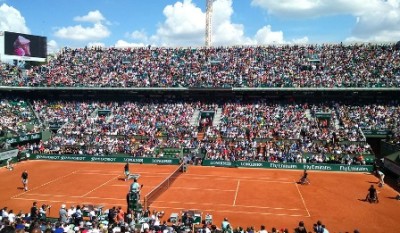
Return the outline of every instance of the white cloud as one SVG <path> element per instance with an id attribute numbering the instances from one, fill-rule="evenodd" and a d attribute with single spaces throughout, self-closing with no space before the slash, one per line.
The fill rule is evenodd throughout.
<path id="1" fill-rule="evenodd" d="M 149 43 L 149 39 L 150 40 L 147 35 L 145 31 L 143 30 L 139 31 L 137 30 L 135 31 L 131 33 L 130 33 L 128 37 L 131 38 L 136 41 L 140 41 L 144 43 Z"/>
<path id="2" fill-rule="evenodd" d="M 166 18 L 163 23 L 159 25 L 156 35 L 153 36 L 152 39 L 157 41 L 160 45 L 179 46 L 186 46 L 195 44 L 200 45 L 204 39 L 205 21 L 205 13 L 202 12 L 200 8 L 193 4 L 191 0 L 185 0 L 182 2 L 177 2 L 173 5 L 169 5 L 164 8 L 163 13 Z"/>
<path id="3" fill-rule="evenodd" d="M 256 40 L 258 44 L 281 44 L 285 43 L 284 40 L 282 31 L 273 32 L 270 25 L 266 26 L 264 26 L 264 27 L 258 30 L 255 36 L 255 40 Z"/>
<path id="4" fill-rule="evenodd" d="M 97 11 L 90 11 L 87 15 L 83 16 L 78 16 L 74 17 L 74 21 L 83 22 L 88 22 L 97 23 L 105 20 L 104 16 L 102 15 L 100 11 L 96 10 Z"/>
<path id="5" fill-rule="evenodd" d="M 355 17 L 355 25 L 347 41 L 365 41 L 374 42 L 397 41 L 400 33 L 400 0 L 354 0 L 350 1 L 346 0 L 331 0 L 327 1 L 303 0 L 284 0 L 280 1 L 272 0 L 252 0 L 252 5 L 261 7 L 269 13 L 279 17 L 292 18 L 313 18 L 337 15 L 351 15 Z"/>
<path id="6" fill-rule="evenodd" d="M 123 40 L 118 40 L 114 46 L 114 47 L 118 48 L 122 48 L 137 47 L 143 47 L 148 46 L 143 43 L 133 43 L 127 42 Z"/>
<path id="7" fill-rule="evenodd" d="M 58 52 L 59 48 L 59 47 L 58 43 L 54 40 L 51 40 L 47 42 L 47 50 L 48 54 L 53 54 L 57 52 Z"/>
<path id="8" fill-rule="evenodd" d="M 374 0 L 370 1 L 362 0 L 354 0 L 350 1 L 346 0 L 326 0 L 322 1 L 310 0 L 282 0 L 278 1 L 274 0 L 252 0 L 251 4 L 254 6 L 258 6 L 268 11 L 268 13 L 283 17 L 290 18 L 312 18 L 329 15 L 343 14 L 360 11 L 360 6 L 367 8 L 370 5 L 372 1 L 381 1 L 379 0 Z"/>
<path id="9" fill-rule="evenodd" d="M 245 36 L 244 27 L 242 24 L 236 24 L 231 21 L 231 18 L 234 12 L 232 5 L 232 0 L 218 0 L 214 2 L 213 8 L 212 29 L 213 27 L 212 40 L 213 45 L 245 45 L 254 44 L 255 41 Z"/>
<path id="10" fill-rule="evenodd" d="M 172 5 L 167 5 L 164 9 L 163 13 L 166 19 L 159 24 L 156 34 L 149 36 L 143 31 L 135 31 L 129 34 L 130 38 L 143 44 L 155 44 L 159 46 L 204 46 L 205 42 L 205 18 L 206 14 L 190 0 L 179 1 Z M 233 14 L 232 0 L 215 0 L 213 7 L 212 30 L 212 46 L 219 46 L 244 45 L 263 44 L 275 41 L 283 42 L 283 31 L 273 32 L 271 26 L 267 26 L 269 30 L 264 32 L 266 27 L 262 28 L 259 35 L 255 35 L 254 38 L 245 36 L 244 25 L 233 23 L 231 19 Z"/>
<path id="11" fill-rule="evenodd" d="M 359 15 L 356 25 L 352 31 L 352 37 L 348 38 L 348 40 L 355 37 L 364 41 L 380 41 L 382 42 L 389 41 L 393 42 L 399 40 L 400 36 L 400 8 L 399 6 L 400 0 L 389 0 L 386 2 L 382 2 L 372 9 L 363 13 Z"/>
<path id="12" fill-rule="evenodd" d="M 102 39 L 109 37 L 111 33 L 108 28 L 108 27 L 103 24 L 103 22 L 105 19 L 99 11 L 90 11 L 87 15 L 83 16 L 78 16 L 73 19 L 77 21 L 93 22 L 94 24 L 91 26 L 86 27 L 79 25 L 64 27 L 60 28 L 55 32 L 55 36 L 64 39 L 80 41 L 86 41 L 90 40 L 94 41 Z"/>
<path id="13" fill-rule="evenodd" d="M 84 27 L 81 25 L 72 26 L 66 27 L 60 29 L 55 32 L 55 36 L 65 39 L 77 40 L 81 41 L 90 40 L 97 40 L 105 38 L 109 36 L 110 32 L 107 27 L 100 23 L 96 23 L 91 27 Z"/>
<path id="14" fill-rule="evenodd" d="M 296 38 L 292 40 L 294 44 L 307 44 L 309 42 L 309 38 L 306 36 L 301 38 Z"/>
<path id="15" fill-rule="evenodd" d="M 3 3 L 0 7 L 0 31 L 7 31 L 23 33 L 30 34 L 30 31 L 26 24 L 25 19 L 18 10 L 11 6 L 9 6 L 5 3 Z"/>

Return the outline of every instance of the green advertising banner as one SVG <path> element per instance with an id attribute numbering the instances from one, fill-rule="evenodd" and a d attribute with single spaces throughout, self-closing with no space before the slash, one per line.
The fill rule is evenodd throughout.
<path id="1" fill-rule="evenodd" d="M 389 131 L 388 130 L 380 129 L 381 130 L 373 129 L 362 129 L 362 131 L 366 137 L 375 138 L 386 138 L 386 137 L 389 133 Z"/>
<path id="2" fill-rule="evenodd" d="M 214 160 L 203 160 L 202 166 L 238 167 L 264 168 L 273 169 L 309 170 L 328 171 L 359 172 L 370 172 L 374 169 L 372 165 L 355 165 L 333 164 L 318 164 L 286 163 L 277 163 L 250 161 L 236 161 Z M 59 155 L 37 154 L 33 154 L 29 159 L 64 161 L 78 161 L 95 162 L 118 163 L 125 163 L 127 162 L 132 163 L 155 164 L 178 165 L 181 160 L 174 158 L 160 158 L 138 157 L 112 156 L 96 156 L 74 155 Z"/>
<path id="3" fill-rule="evenodd" d="M 357 172 L 370 172 L 374 169 L 372 165 L 355 165 L 333 164 L 313 164 L 307 163 L 309 164 L 295 163 L 277 163 L 250 161 L 236 161 L 210 160 L 204 160 L 202 165 L 207 166 L 211 166 L 234 167 L 249 167 L 258 168 L 281 169 L 302 170 L 306 169 L 307 170 L 332 171 Z"/>
<path id="4" fill-rule="evenodd" d="M 6 138 L 5 141 L 9 144 L 17 143 L 21 143 L 30 141 L 35 140 L 41 140 L 42 138 L 42 133 L 36 133 L 34 134 L 30 134 L 22 136 L 15 137 L 11 138 Z"/>
<path id="5" fill-rule="evenodd" d="M 173 158 L 156 158 L 142 157 L 108 156 L 96 156 L 74 155 L 60 155 L 38 154 L 34 154 L 30 156 L 30 159 L 45 160 L 68 161 L 77 161 L 96 162 L 119 163 L 125 163 L 127 162 L 132 163 L 155 164 L 176 165 L 180 163 L 179 159 Z"/>

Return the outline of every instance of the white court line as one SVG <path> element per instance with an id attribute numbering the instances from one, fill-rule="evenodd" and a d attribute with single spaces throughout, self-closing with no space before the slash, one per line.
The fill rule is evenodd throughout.
<path id="1" fill-rule="evenodd" d="M 125 177 L 125 174 L 121 173 L 106 173 L 87 171 L 89 172 L 80 172 L 76 174 L 83 175 L 119 175 Z M 157 173 L 160 174 L 160 175 L 147 175 L 144 177 L 148 178 L 149 177 L 165 178 L 165 175 L 161 175 L 161 174 L 164 174 L 162 173 Z M 143 174 L 138 172 L 137 174 Z M 169 173 L 165 173 L 166 174 L 171 174 Z"/>
<path id="2" fill-rule="evenodd" d="M 77 203 L 82 204 L 82 202 L 81 200 L 77 201 L 66 201 L 64 200 L 60 201 L 45 199 L 26 198 L 25 198 L 16 198 L 14 199 L 29 201 L 33 201 L 54 203 L 68 203 L 75 204 Z M 116 206 L 121 205 L 122 207 L 121 203 L 107 203 L 101 202 L 101 204 L 111 206 Z M 126 199 L 124 199 L 124 204 L 122 205 L 126 205 Z"/>
<path id="3" fill-rule="evenodd" d="M 220 176 L 204 174 L 185 174 L 184 176 L 180 176 L 179 178 L 188 179 L 204 179 L 204 177 L 208 177 L 209 178 L 211 177 L 224 178 L 228 180 L 232 180 L 236 179 L 231 177 L 233 176 Z M 264 180 L 277 180 L 288 181 L 292 179 L 288 178 L 284 178 L 286 177 L 280 178 L 270 177 L 266 176 L 260 177 L 242 176 L 239 178 L 242 180 L 244 179 L 260 181 L 259 180 L 265 181 Z M 193 178 L 188 178 L 189 176 L 193 176 Z"/>
<path id="4" fill-rule="evenodd" d="M 81 172 L 76 174 L 81 175 L 115 175 L 113 176 L 117 175 L 117 174 L 118 173 L 102 173 L 88 172 Z M 119 172 L 118 175 L 119 175 L 123 176 L 125 174 L 120 174 Z"/>
<path id="5" fill-rule="evenodd" d="M 240 177 L 240 179 L 244 179 L 250 181 L 262 182 L 279 183 L 290 183 L 288 184 L 294 183 L 291 181 L 286 181 L 288 179 L 284 179 L 285 181 L 282 181 L 278 179 L 274 180 L 260 179 L 248 177 Z M 210 177 L 208 176 L 203 177 L 201 176 L 189 177 L 185 177 L 186 175 L 184 176 L 179 176 L 179 179 L 183 179 L 198 180 L 210 180 Z M 235 180 L 231 177 L 226 177 L 214 176 L 210 176 L 212 177 L 216 177 L 218 178 L 213 178 L 213 180 L 228 181 Z M 148 177 L 147 175 L 146 177 Z"/>
<path id="6" fill-rule="evenodd" d="M 120 175 L 116 176 L 100 185 L 97 187 L 88 192 L 81 196 L 84 197 L 96 190 L 106 185 L 110 182 L 118 178 L 119 176 Z"/>
<path id="7" fill-rule="evenodd" d="M 236 190 L 224 189 L 218 189 L 204 188 L 192 187 L 194 188 L 190 187 L 170 187 L 167 189 L 172 189 L 189 190 L 195 190 L 210 191 L 227 192 L 232 192 Z"/>
<path id="8" fill-rule="evenodd" d="M 212 177 L 217 177 L 212 180 L 219 180 L 223 181 L 224 180 L 232 180 L 232 177 L 226 176 L 205 175 L 192 175 L 195 177 L 185 177 L 186 175 L 184 176 L 180 176 L 180 179 L 201 180 L 209 180 L 211 176 Z M 290 181 L 285 181 L 288 179 L 286 178 L 280 178 L 273 180 L 269 180 L 272 178 L 266 177 L 262 178 L 246 177 L 241 177 L 241 179 L 247 179 L 251 181 L 263 182 L 282 183 L 294 183 Z M 96 172 L 91 170 L 87 172 L 83 171 L 76 174 L 85 175 L 117 175 L 124 176 L 124 174 L 120 173 L 108 173 Z M 163 178 L 166 177 L 160 174 L 171 174 L 169 173 L 156 173 L 160 175 L 146 175 L 142 177 L 149 178 Z M 145 174 L 142 172 L 138 172 L 138 174 Z M 154 172 L 146 172 L 151 174 Z M 114 185 L 117 186 L 119 185 Z"/>
<path id="9" fill-rule="evenodd" d="M 85 170 L 80 170 L 83 172 L 81 173 L 78 174 L 82 174 L 84 172 L 87 172 L 99 174 L 105 174 L 103 173 L 109 174 L 113 174 L 117 175 L 118 174 L 122 174 L 123 176 L 124 172 L 123 171 L 119 172 L 108 172 L 108 173 L 103 170 L 98 170 L 89 169 Z M 168 175 L 172 173 L 166 173 L 168 172 L 163 173 L 157 172 L 141 171 L 134 171 L 134 173 L 143 174 L 157 174 Z"/>
<path id="10" fill-rule="evenodd" d="M 171 186 L 167 189 L 177 189 L 181 191 L 189 190 L 193 190 L 210 191 L 227 192 L 233 192 L 237 190 L 229 189 L 214 189 L 210 188 L 194 187 L 175 187 Z M 114 184 L 109 186 L 124 187 L 128 187 L 131 185 Z M 158 186 L 156 185 L 154 186 L 146 186 L 146 188 L 148 187 L 152 189 Z"/>
<path id="11" fill-rule="evenodd" d="M 28 189 L 28 191 L 25 191 L 19 194 L 12 196 L 11 199 L 15 199 L 15 198 L 23 195 L 27 193 L 28 192 L 39 189 L 40 188 L 49 184 L 57 181 L 62 179 L 66 177 L 74 174 L 80 170 L 75 170 L 77 171 L 74 171 L 70 173 L 65 175 L 49 181 L 49 182 L 43 184 L 39 186 L 35 187 L 31 189 Z"/>
<path id="12" fill-rule="evenodd" d="M 46 194 L 41 194 L 29 193 L 24 194 L 27 196 L 36 196 L 51 197 L 69 197 L 76 198 L 80 198 L 83 196 L 78 196 L 66 195 L 62 195 Z"/>
<path id="13" fill-rule="evenodd" d="M 227 192 L 233 192 L 236 190 L 226 189 L 213 189 L 209 188 L 195 187 L 173 187 L 171 186 L 167 189 L 179 189 L 180 191 L 191 190 L 195 190 L 210 191 Z M 126 185 L 118 184 L 110 185 L 110 186 L 123 187 L 129 187 L 130 185 L 131 184 Z M 156 187 L 157 187 L 157 185 L 153 186 L 147 186 L 146 184 L 146 188 L 148 187 L 152 189 Z"/>
<path id="14" fill-rule="evenodd" d="M 237 205 L 236 204 L 237 196 L 239 191 L 240 181 L 241 180 L 238 180 L 235 194 L 233 202 L 233 206 Z"/>
<path id="15" fill-rule="evenodd" d="M 291 181 L 287 181 L 271 180 L 255 180 L 251 179 L 248 181 L 247 182 L 255 181 L 258 182 L 262 182 L 275 183 L 290 184 L 294 183 Z"/>
<path id="16" fill-rule="evenodd" d="M 229 210 L 225 210 L 207 209 L 202 209 L 202 212 L 208 212 L 229 213 L 249 214 L 256 215 L 258 214 L 263 215 L 273 215 L 280 216 L 299 217 L 311 217 L 299 214 L 288 214 L 278 213 L 260 212 L 247 211 Z M 149 205 L 153 208 L 162 209 L 170 209 L 181 210 L 186 209 L 188 208 L 173 207 L 159 206 L 153 205 Z"/>
<path id="17" fill-rule="evenodd" d="M 96 199 L 100 199 L 111 200 L 122 201 L 126 201 L 126 198 L 113 198 L 99 197 L 98 197 L 87 196 L 83 198 Z"/>
<path id="18" fill-rule="evenodd" d="M 114 198 L 100 197 L 84 196 L 86 197 L 80 196 L 63 195 L 59 195 L 43 194 L 25 194 L 27 195 L 34 196 L 51 197 L 57 197 L 64 198 L 62 197 L 72 198 L 76 198 L 99 199 L 116 200 L 125 200 L 127 199 L 121 198 Z M 22 199 L 24 198 L 20 198 L 18 199 Z M 15 199 L 17 199 L 16 197 Z"/>
<path id="19" fill-rule="evenodd" d="M 184 202 L 166 201 L 152 201 L 152 203 L 161 203 L 172 204 L 189 205 L 216 206 L 228 207 L 232 207 L 232 205 L 231 204 L 213 203 L 208 203 L 190 202 Z M 257 209 L 269 209 L 280 210 L 299 211 L 305 211 L 304 209 L 288 208 L 276 207 L 258 206 L 237 205 L 236 205 L 235 206 L 235 207 L 239 207 Z"/>
<path id="20" fill-rule="evenodd" d="M 311 216 L 308 209 L 307 209 L 304 198 L 303 197 L 298 186 L 297 182 L 295 182 L 295 185 L 297 189 L 303 204 L 306 211 L 307 211 L 308 217 L 312 217 Z"/>

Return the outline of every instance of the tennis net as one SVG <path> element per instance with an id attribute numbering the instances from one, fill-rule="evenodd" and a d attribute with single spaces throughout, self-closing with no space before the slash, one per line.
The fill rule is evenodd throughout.
<path id="1" fill-rule="evenodd" d="M 158 185 L 146 195 L 145 194 L 144 201 L 144 206 L 145 210 L 150 206 L 152 202 L 156 199 L 171 186 L 171 185 L 182 172 L 182 171 L 184 164 L 182 163 L 177 169 L 162 182 Z"/>

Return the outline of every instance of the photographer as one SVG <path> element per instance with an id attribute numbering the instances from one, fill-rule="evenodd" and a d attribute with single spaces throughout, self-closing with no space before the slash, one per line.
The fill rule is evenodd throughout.
<path id="1" fill-rule="evenodd" d="M 39 218 L 40 220 L 45 221 L 47 217 L 47 210 L 50 210 L 51 206 L 52 205 L 49 205 L 43 204 L 39 210 Z"/>

